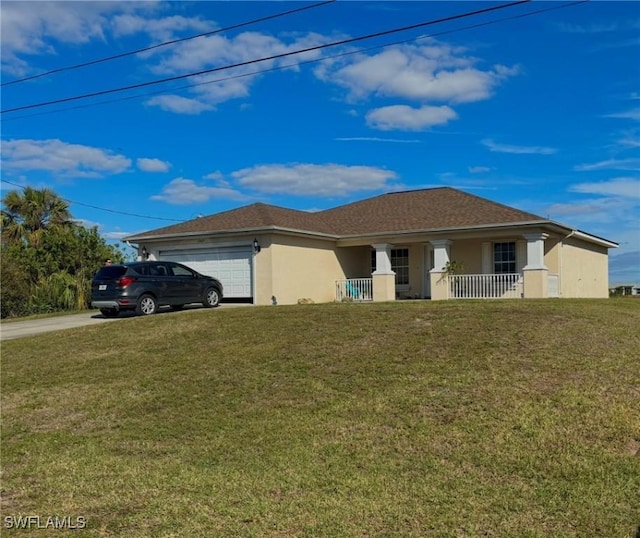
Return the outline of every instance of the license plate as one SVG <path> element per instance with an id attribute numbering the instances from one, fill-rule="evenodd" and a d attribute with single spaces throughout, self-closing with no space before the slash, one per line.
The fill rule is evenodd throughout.
<path id="1" fill-rule="evenodd" d="M 105 290 L 107 289 L 107 285 L 103 284 L 101 285 L 99 285 L 99 290 Z"/>

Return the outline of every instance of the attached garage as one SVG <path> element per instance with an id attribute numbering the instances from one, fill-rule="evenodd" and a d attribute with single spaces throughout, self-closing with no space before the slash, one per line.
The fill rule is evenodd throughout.
<path id="1" fill-rule="evenodd" d="M 203 274 L 215 277 L 220 280 L 224 288 L 224 299 L 232 299 L 253 300 L 253 273 L 252 266 L 253 256 L 251 247 L 230 247 L 228 248 L 176 250 L 160 250 L 158 259 L 182 263 Z"/>

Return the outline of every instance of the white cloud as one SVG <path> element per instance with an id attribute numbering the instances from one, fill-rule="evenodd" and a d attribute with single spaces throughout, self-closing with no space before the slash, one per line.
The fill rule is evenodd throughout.
<path id="1" fill-rule="evenodd" d="M 627 159 L 611 159 L 588 164 L 585 163 L 574 166 L 574 171 L 590 171 L 612 169 L 616 170 L 635 171 L 640 171 L 640 159 L 636 158 L 629 158 Z"/>
<path id="2" fill-rule="evenodd" d="M 224 176 L 223 175 L 220 171 L 216 171 L 208 174 L 203 177 L 203 179 L 212 180 L 222 180 Z"/>
<path id="3" fill-rule="evenodd" d="M 273 35 L 251 32 L 243 32 L 232 38 L 220 34 L 216 34 L 178 43 L 170 49 L 160 51 L 163 57 L 155 69 L 159 73 L 170 74 L 197 71 L 209 68 L 214 68 L 222 65 L 235 64 L 285 54 L 312 47 L 328 42 L 330 38 L 314 33 L 295 36 L 289 44 Z M 311 51 L 306 53 L 293 55 L 280 59 L 266 60 L 258 64 L 260 70 L 275 66 L 287 66 L 298 62 L 321 57 L 321 51 Z M 249 71 L 254 71 L 256 66 L 249 66 Z"/>
<path id="4" fill-rule="evenodd" d="M 388 186 L 388 182 L 397 178 L 397 174 L 393 171 L 367 166 L 346 166 L 335 164 L 318 165 L 314 164 L 274 164 L 272 165 L 261 165 L 236 171 L 231 175 L 241 186 L 265 193 L 273 193 L 306 196 L 342 196 L 361 191 L 379 190 Z"/>
<path id="5" fill-rule="evenodd" d="M 436 125 L 442 125 L 448 123 L 449 121 L 457 118 L 456 112 L 447 106 L 423 106 L 419 108 L 414 108 L 404 105 L 396 105 L 375 109 L 367 113 L 366 118 L 366 122 L 370 127 L 385 131 L 394 130 L 402 130 L 419 131 L 424 130 Z"/>
<path id="6" fill-rule="evenodd" d="M 146 158 L 139 158 L 136 162 L 137 166 L 141 171 L 148 172 L 164 172 L 168 171 L 172 164 L 158 159 Z"/>
<path id="7" fill-rule="evenodd" d="M 621 208 L 621 201 L 614 198 L 594 198 L 572 203 L 559 203 L 550 205 L 546 210 L 552 219 L 561 220 L 570 217 L 568 220 L 574 221 L 576 216 L 581 216 L 589 219 L 593 222 L 610 222 L 612 218 L 611 212 Z"/>
<path id="8" fill-rule="evenodd" d="M 396 143 L 419 143 L 422 141 L 415 139 L 393 139 L 389 138 L 369 137 L 342 137 L 334 139 L 337 141 L 348 141 L 346 142 L 355 141 L 373 142 Z"/>
<path id="9" fill-rule="evenodd" d="M 3 141 L 0 148 L 4 169 L 27 171 L 43 170 L 62 177 L 99 177 L 109 174 L 116 174 L 126 171 L 131 166 L 131 160 L 122 155 L 116 154 L 108 150 L 76 144 L 67 143 L 57 139 L 41 140 L 19 139 Z"/>
<path id="10" fill-rule="evenodd" d="M 158 4 L 151 2 L 2 2 L 2 11 L 0 35 L 2 50 L 2 70 L 16 76 L 22 76 L 33 73 L 38 70 L 31 64 L 34 55 L 55 55 L 60 44 L 84 44 L 93 41 L 107 41 L 110 30 L 110 16 L 116 12 L 128 12 L 135 11 L 148 13 L 158 8 Z M 23 56 L 29 56 L 27 61 Z"/>
<path id="11" fill-rule="evenodd" d="M 187 98 L 176 95 L 162 95 L 160 96 L 156 96 L 146 101 L 145 104 L 152 106 L 157 106 L 163 110 L 176 113 L 192 115 L 197 115 L 204 111 L 211 110 L 215 107 L 196 99 Z"/>
<path id="12" fill-rule="evenodd" d="M 490 139 L 485 139 L 480 142 L 487 147 L 490 151 L 495 152 L 517 154 L 540 154 L 547 155 L 556 153 L 557 149 L 549 147 L 539 146 L 520 146 L 503 144 L 497 143 Z"/>
<path id="13" fill-rule="evenodd" d="M 111 22 L 114 36 L 118 37 L 140 33 L 146 33 L 156 40 L 162 42 L 170 40 L 179 32 L 189 31 L 192 33 L 202 33 L 213 30 L 214 24 L 210 21 L 203 20 L 198 17 L 194 18 L 187 18 L 179 15 L 161 18 L 152 18 L 130 13 L 125 13 L 114 16 Z"/>
<path id="14" fill-rule="evenodd" d="M 486 173 L 492 170 L 491 169 L 491 168 L 484 166 L 470 166 L 472 167 L 468 167 L 468 169 L 469 173 L 476 174 Z"/>
<path id="15" fill-rule="evenodd" d="M 636 148 L 640 147 L 640 138 L 635 138 L 630 136 L 628 137 L 622 138 L 617 141 L 618 144 L 625 147 L 630 148 Z"/>
<path id="16" fill-rule="evenodd" d="M 217 34 L 179 43 L 168 49 L 157 49 L 148 55 L 156 63 L 150 68 L 156 73 L 164 76 L 203 71 L 288 53 L 325 43 L 330 39 L 314 33 L 294 37 L 289 43 L 274 36 L 253 32 L 244 32 L 232 38 Z M 218 72 L 214 72 L 189 79 L 194 86 L 189 89 L 194 99 L 179 98 L 171 95 L 171 100 L 164 98 L 153 98 L 148 103 L 161 106 L 166 110 L 178 113 L 194 114 L 213 109 L 214 105 L 233 99 L 249 97 L 252 84 L 261 77 L 255 72 L 277 67 L 288 67 L 295 70 L 298 62 L 320 57 L 321 51 L 311 51 L 307 53 L 271 60 L 267 60 Z"/>
<path id="17" fill-rule="evenodd" d="M 160 194 L 151 197 L 152 200 L 162 201 L 176 205 L 185 205 L 205 203 L 212 199 L 243 200 L 248 199 L 245 195 L 233 189 L 199 185 L 193 180 L 180 177 L 174 179 L 165 186 Z"/>
<path id="18" fill-rule="evenodd" d="M 433 42 L 435 44 L 419 45 L 405 45 L 392 47 L 371 56 L 361 54 L 340 63 L 336 62 L 319 67 L 314 73 L 323 80 L 347 88 L 350 99 L 360 99 L 373 95 L 381 97 L 393 97 L 422 102 L 437 102 L 460 103 L 477 101 L 489 98 L 497 84 L 505 78 L 517 74 L 520 69 L 496 66 L 491 70 L 481 70 L 474 67 L 475 59 L 464 55 L 464 49 Z"/>
<path id="19" fill-rule="evenodd" d="M 561 32 L 577 34 L 587 34 L 602 33 L 615 32 L 621 30 L 620 24 L 614 22 L 605 24 L 601 23 L 599 24 L 583 25 L 572 23 L 556 23 L 555 26 Z"/>
<path id="20" fill-rule="evenodd" d="M 607 181 L 583 183 L 572 185 L 569 190 L 574 192 L 612 196 L 610 195 L 636 198 L 640 198 L 640 179 L 629 177 L 621 177 Z"/>
<path id="21" fill-rule="evenodd" d="M 610 255 L 609 260 L 609 265 L 610 285 L 621 284 L 635 284 L 640 283 L 640 250 L 633 251 Z"/>
<path id="22" fill-rule="evenodd" d="M 640 121 L 640 108 L 634 108 L 636 109 L 631 109 L 623 112 L 615 113 L 604 115 L 604 117 L 612 118 L 629 119 L 637 121 Z"/>
<path id="23" fill-rule="evenodd" d="M 129 236 L 134 234 L 132 232 L 112 231 L 101 231 L 101 235 L 107 239 L 108 240 L 116 241 L 120 241 L 125 237 Z"/>

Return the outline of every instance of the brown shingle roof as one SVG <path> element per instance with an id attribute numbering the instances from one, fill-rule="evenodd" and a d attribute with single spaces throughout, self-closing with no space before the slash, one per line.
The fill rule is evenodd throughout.
<path id="1" fill-rule="evenodd" d="M 138 234 L 130 238 L 185 234 L 203 232 L 227 232 L 248 229 L 286 228 L 298 230 L 316 231 L 322 233 L 331 233 L 330 229 L 322 223 L 315 213 L 289 209 L 261 203 L 254 204 L 169 226 Z"/>
<path id="2" fill-rule="evenodd" d="M 128 239 L 134 240 L 156 236 L 185 234 L 203 232 L 225 232 L 248 229 L 282 228 L 340 236 L 442 229 L 506 224 L 548 220 L 539 216 L 512 208 L 453 188 L 444 187 L 386 194 L 315 213 L 300 211 L 259 203 L 139 234 Z"/>
<path id="3" fill-rule="evenodd" d="M 385 194 L 322 212 L 323 217 L 342 235 L 354 235 L 393 232 L 401 232 L 481 226 L 485 225 L 517 223 L 546 220 L 536 215 L 518 210 L 501 204 L 451 188 L 435 188 Z"/>

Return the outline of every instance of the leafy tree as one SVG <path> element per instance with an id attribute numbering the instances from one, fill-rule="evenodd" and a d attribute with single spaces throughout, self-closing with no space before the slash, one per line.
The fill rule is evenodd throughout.
<path id="1" fill-rule="evenodd" d="M 9 192 L 3 200 L 4 208 L 2 212 L 2 233 L 4 238 L 11 242 L 25 240 L 34 246 L 38 245 L 45 230 L 66 226 L 72 223 L 72 217 L 67 203 L 53 191 L 49 189 L 35 189 L 27 186 L 22 193 L 15 191 Z"/>
<path id="2" fill-rule="evenodd" d="M 124 259 L 123 251 L 106 243 L 95 227 L 88 229 L 74 222 L 65 201 L 51 190 L 25 188 L 24 193 L 10 192 L 3 198 L 2 223 L 2 252 L 1 317 L 23 315 L 31 313 L 87 308 L 90 295 L 90 281 L 107 257 L 119 262 Z"/>
<path id="3" fill-rule="evenodd" d="M 28 276 L 25 271 L 25 263 L 22 261 L 25 255 L 25 250 L 24 245 L 16 244 L 17 245 L 7 246 L 3 245 L 0 260 L 0 316 L 3 318 L 21 316 L 30 313 L 29 303 L 30 291 L 30 281 Z"/>

